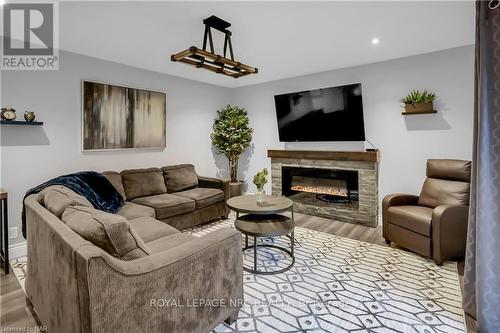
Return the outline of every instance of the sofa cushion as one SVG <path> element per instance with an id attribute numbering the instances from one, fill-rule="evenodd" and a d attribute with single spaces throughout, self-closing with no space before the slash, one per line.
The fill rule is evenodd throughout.
<path id="1" fill-rule="evenodd" d="M 55 215 L 60 219 L 62 216 L 65 209 L 69 206 L 76 206 L 93 207 L 93 205 L 84 197 L 78 194 L 72 190 L 64 186 L 60 185 L 55 185 L 47 187 L 38 194 L 38 201 L 48 210 Z"/>
<path id="2" fill-rule="evenodd" d="M 126 200 L 126 196 L 122 180 L 122 178 L 121 174 L 115 171 L 104 171 L 106 172 L 102 172 L 102 175 L 108 179 L 108 180 L 115 188 L 120 194 L 124 200 Z"/>
<path id="3" fill-rule="evenodd" d="M 224 193 L 222 190 L 210 188 L 195 188 L 189 190 L 178 192 L 174 194 L 182 197 L 190 199 L 195 201 L 196 205 L 196 209 L 198 209 L 209 206 L 216 203 L 224 201 Z"/>
<path id="4" fill-rule="evenodd" d="M 388 222 L 428 237 L 432 236 L 431 235 L 431 225 L 433 209 L 427 207 L 419 206 L 393 206 L 388 209 Z"/>
<path id="5" fill-rule="evenodd" d="M 180 232 L 176 229 L 170 226 L 163 222 L 157 220 L 151 217 L 141 217 L 129 220 L 129 222 L 134 229 L 145 243 L 164 237 L 174 234 L 179 234 Z"/>
<path id="6" fill-rule="evenodd" d="M 125 170 L 121 172 L 125 192 L 128 200 L 131 200 L 140 197 L 149 196 L 157 194 L 166 193 L 167 191 L 164 180 L 162 171 L 157 168 L 150 168 L 148 169 L 137 169 Z"/>
<path id="7" fill-rule="evenodd" d="M 128 201 L 127 200 L 117 213 L 119 215 L 124 217 L 130 221 L 130 220 L 141 217 L 155 217 L 155 210 L 152 208 L 147 206 L 136 204 L 132 202 Z"/>
<path id="8" fill-rule="evenodd" d="M 418 204 L 422 206 L 426 206 L 432 208 L 445 204 L 454 205 L 469 205 L 469 199 L 470 183 L 466 182 L 446 180 L 434 178 L 427 178 L 425 181 L 420 194 Z"/>
<path id="9" fill-rule="evenodd" d="M 192 240 L 197 239 L 197 237 L 181 233 L 175 234 L 160 238 L 153 241 L 146 243 L 152 254 L 153 254 L 173 249 L 178 246 L 184 244 L 184 243 Z"/>
<path id="10" fill-rule="evenodd" d="M 132 260 L 149 255 L 149 250 L 143 241 L 124 217 L 88 207 L 73 206 L 66 208 L 61 218 L 65 224 L 83 238 L 94 244 L 113 256 L 123 260 Z"/>
<path id="11" fill-rule="evenodd" d="M 180 164 L 182 165 L 167 166 L 162 168 L 167 189 L 168 192 L 171 193 L 185 190 L 197 187 L 198 185 L 198 178 L 193 165 L 189 164 Z"/>
<path id="12" fill-rule="evenodd" d="M 171 194 L 166 193 L 144 197 L 137 198 L 131 201 L 138 204 L 143 205 L 154 208 L 156 214 L 156 218 L 162 219 L 181 214 L 190 212 L 195 209 L 195 201 L 190 199 L 185 198 Z"/>

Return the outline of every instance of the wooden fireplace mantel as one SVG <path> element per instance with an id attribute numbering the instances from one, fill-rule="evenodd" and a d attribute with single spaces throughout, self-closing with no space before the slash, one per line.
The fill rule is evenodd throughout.
<path id="1" fill-rule="evenodd" d="M 309 150 L 305 151 L 301 150 L 268 150 L 268 157 L 275 158 L 305 159 L 316 160 L 326 160 L 349 161 L 377 162 L 379 161 L 379 151 L 317 151 Z"/>

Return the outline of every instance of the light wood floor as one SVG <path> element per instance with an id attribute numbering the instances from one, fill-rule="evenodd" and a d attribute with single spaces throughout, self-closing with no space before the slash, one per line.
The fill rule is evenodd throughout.
<path id="1" fill-rule="evenodd" d="M 6 276 L 2 269 L 1 275 L 0 298 L 0 331 L 4 331 L 6 327 L 12 328 L 17 327 L 35 327 L 36 323 L 26 307 L 25 298 L 24 293 L 13 273 Z M 381 226 L 374 228 L 332 221 L 332 220 L 300 214 L 296 214 L 295 217 L 297 226 L 358 240 L 381 245 L 388 246 L 382 238 L 382 230 Z M 470 317 L 466 315 L 466 322 L 469 333 L 476 333 L 476 322 Z M 460 280 L 462 286 L 463 274 L 463 262 L 458 263 Z"/>

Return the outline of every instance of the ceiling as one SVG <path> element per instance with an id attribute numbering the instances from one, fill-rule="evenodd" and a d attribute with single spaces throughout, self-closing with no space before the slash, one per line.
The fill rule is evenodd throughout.
<path id="1" fill-rule="evenodd" d="M 376 62 L 466 45 L 474 43 L 474 1 L 416 2 L 245 2 L 238 1 L 232 2 L 71 2 L 60 2 L 60 48 L 74 52 L 155 71 L 227 87 L 237 87 L 357 65 Z M 211 15 L 216 15 L 232 23 L 233 43 L 236 60 L 259 68 L 259 74 L 236 79 L 216 74 L 182 64 L 170 62 L 170 55 L 194 45 L 201 47 L 204 27 L 201 20 Z M 215 38 L 216 47 L 220 52 L 223 38 Z M 379 38 L 378 45 L 372 45 L 372 38 Z"/>

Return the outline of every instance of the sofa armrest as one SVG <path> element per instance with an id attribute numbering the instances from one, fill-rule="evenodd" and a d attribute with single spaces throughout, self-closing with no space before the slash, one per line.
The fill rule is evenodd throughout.
<path id="1" fill-rule="evenodd" d="M 467 232 L 469 207 L 462 205 L 440 205 L 434 209 L 432 217 L 432 239 L 433 257 L 438 265 L 440 265 L 445 261 L 452 258 L 460 258 L 465 255 Z"/>
<path id="2" fill-rule="evenodd" d="M 221 229 L 199 238 L 187 242 L 172 249 L 132 261 L 124 261 L 108 256 L 98 256 L 89 248 L 82 248 L 80 252 L 81 260 L 78 267 L 85 271 L 86 280 L 88 280 L 88 304 L 83 308 L 88 308 L 93 332 L 127 331 L 204 332 L 209 331 L 219 323 L 238 312 L 243 303 L 243 295 L 241 237 L 239 233 L 230 229 Z"/>
<path id="3" fill-rule="evenodd" d="M 225 180 L 217 178 L 209 177 L 198 176 L 198 186 L 204 188 L 214 188 L 222 190 L 224 193 L 224 200 L 226 203 L 228 199 L 229 201 L 230 195 L 229 180 Z M 226 205 L 226 217 L 229 213 L 229 207 L 228 209 Z"/>
<path id="4" fill-rule="evenodd" d="M 229 196 L 229 180 L 225 180 L 217 178 L 210 177 L 198 176 L 198 186 L 204 188 L 214 188 L 219 189 L 224 191 L 225 195 Z"/>

